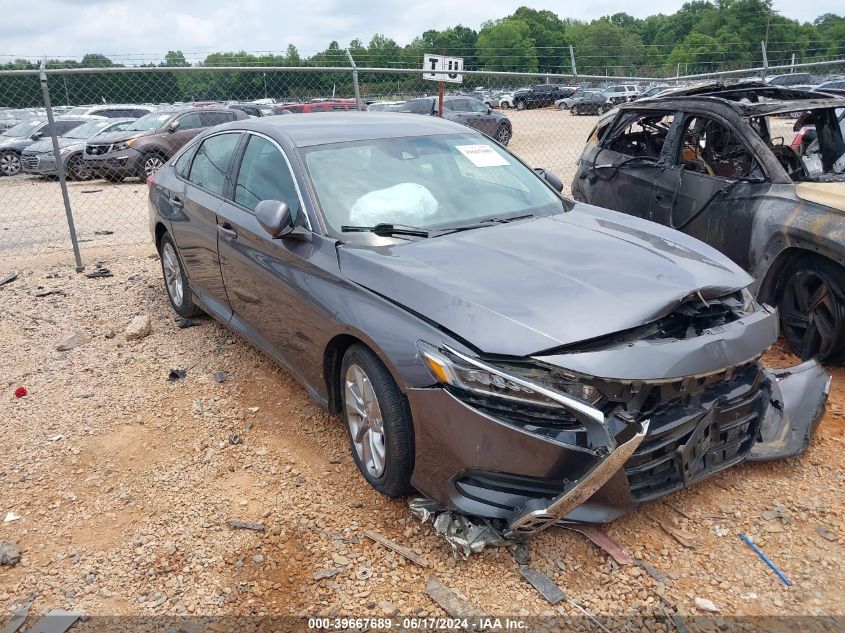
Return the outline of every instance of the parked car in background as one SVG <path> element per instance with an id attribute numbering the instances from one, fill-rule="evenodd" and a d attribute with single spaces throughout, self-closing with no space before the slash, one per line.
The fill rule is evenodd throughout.
<path id="1" fill-rule="evenodd" d="M 612 85 L 605 88 L 603 92 L 612 103 L 617 104 L 632 101 L 641 95 L 638 86 L 631 84 L 621 84 L 619 85 Z"/>
<path id="2" fill-rule="evenodd" d="M 53 132 L 60 136 L 90 120 L 91 118 L 68 115 L 64 115 L 54 118 L 54 126 L 50 126 L 46 119 L 28 119 L 5 131 L 0 137 L 0 176 L 13 176 L 21 173 L 21 154 L 26 148 L 43 138 L 49 137 Z"/>
<path id="3" fill-rule="evenodd" d="M 823 92 L 828 90 L 832 90 L 841 91 L 845 90 L 845 78 L 839 78 L 826 81 L 818 85 L 813 89 Z"/>
<path id="4" fill-rule="evenodd" d="M 664 84 L 656 84 L 649 87 L 638 96 L 635 100 L 650 98 L 656 97 L 665 92 L 671 88 L 671 86 Z"/>
<path id="5" fill-rule="evenodd" d="M 176 314 L 185 319 L 205 311 L 286 367 L 318 404 L 343 418 L 353 458 L 363 478 L 379 493 L 395 498 L 416 491 L 446 509 L 484 518 L 498 536 L 524 537 L 562 520 L 605 523 L 744 461 L 793 457 L 805 451 L 824 409 L 831 376 L 816 362 L 767 372 L 759 358 L 777 338 L 777 318 L 745 291 L 752 279 L 718 251 L 684 234 L 608 210 L 571 202 L 558 194 L 563 183 L 546 171 L 543 177 L 489 138 L 448 120 L 391 113 L 331 113 L 323 116 L 252 119 L 221 126 L 196 139 L 157 173 L 149 189 L 150 230 L 162 264 L 162 288 Z"/>
<path id="6" fill-rule="evenodd" d="M 589 88 L 577 87 L 571 95 L 559 99 L 554 102 L 554 107 L 561 110 L 568 110 L 573 102 L 581 98 L 588 93 L 602 93 L 602 90 Z"/>
<path id="7" fill-rule="evenodd" d="M 845 361 L 845 145 L 842 117 L 845 98 L 825 98 L 812 92 L 752 83 L 748 84 L 698 86 L 656 99 L 620 105 L 617 112 L 600 121 L 581 156 L 571 190 L 576 199 L 634 215 L 684 232 L 717 248 L 754 277 L 753 289 L 759 301 L 778 308 L 783 336 L 797 356 L 837 362 Z M 812 125 L 817 138 L 798 151 L 782 140 L 782 116 L 797 112 L 800 127 Z"/>
<path id="8" fill-rule="evenodd" d="M 109 118 L 128 118 L 137 119 L 157 109 L 155 106 L 151 106 L 134 104 L 99 104 L 95 105 L 77 106 L 65 112 L 63 116 L 101 116 Z"/>
<path id="9" fill-rule="evenodd" d="M 235 109 L 244 112 L 248 115 L 253 117 L 272 116 L 276 114 L 272 105 L 252 103 L 231 103 L 226 106 L 231 109 Z"/>
<path id="10" fill-rule="evenodd" d="M 0 133 L 14 126 L 23 121 L 35 118 L 46 118 L 46 112 L 29 109 L 17 109 L 7 108 L 0 110 Z"/>
<path id="11" fill-rule="evenodd" d="M 406 102 L 402 100 L 397 101 L 380 101 L 372 102 L 367 104 L 367 110 L 375 112 L 378 111 L 390 111 L 394 110 Z"/>
<path id="12" fill-rule="evenodd" d="M 137 119 L 130 118 L 120 119 L 95 116 L 57 138 L 62 162 L 67 177 L 72 180 L 88 180 L 94 175 L 90 168 L 89 162 L 82 159 L 86 142 L 102 134 L 124 130 L 129 125 Z M 21 155 L 22 172 L 34 175 L 51 176 L 58 174 L 58 170 L 51 137 L 47 137 L 35 142 L 24 149 Z"/>
<path id="13" fill-rule="evenodd" d="M 507 91 L 498 96 L 498 107 L 501 109 L 510 109 L 514 108 L 514 99 L 515 91 Z"/>
<path id="14" fill-rule="evenodd" d="M 553 84 L 538 84 L 525 91 L 517 91 L 514 95 L 513 102 L 516 109 L 520 110 L 545 107 L 553 105 L 557 100 L 571 96 L 575 92 L 575 88 Z"/>
<path id="15" fill-rule="evenodd" d="M 615 104 L 608 98 L 604 92 L 599 92 L 585 91 L 573 100 L 569 106 L 569 110 L 572 115 L 601 115 L 615 107 Z"/>
<path id="16" fill-rule="evenodd" d="M 226 108 L 203 107 L 199 108 L 163 109 L 152 112 L 133 122 L 122 131 L 100 135 L 86 144 L 84 158 L 92 172 L 112 182 L 118 182 L 128 177 L 138 177 L 143 182 L 154 173 L 184 144 L 206 128 L 232 121 L 245 119 L 249 116 L 242 111 Z"/>
<path id="17" fill-rule="evenodd" d="M 461 97 L 444 97 L 444 103 L 443 118 L 471 127 L 493 138 L 503 145 L 507 145 L 513 133 L 511 122 L 504 114 L 494 111 L 474 97 L 463 96 Z M 437 97 L 425 97 L 408 101 L 394 110 L 398 112 L 437 116 L 438 101 Z"/>
<path id="18" fill-rule="evenodd" d="M 811 73 L 798 72 L 800 73 L 793 73 L 770 76 L 766 78 L 766 83 L 771 86 L 791 87 L 798 86 L 811 86 L 813 82 Z"/>
<path id="19" fill-rule="evenodd" d="M 291 114 L 341 111 L 358 110 L 357 104 L 355 99 L 322 99 L 318 100 L 313 100 L 308 103 L 288 103 L 276 104 L 275 109 L 276 114 L 284 110 Z M 362 103 L 361 109 L 366 110 L 367 106 Z"/>

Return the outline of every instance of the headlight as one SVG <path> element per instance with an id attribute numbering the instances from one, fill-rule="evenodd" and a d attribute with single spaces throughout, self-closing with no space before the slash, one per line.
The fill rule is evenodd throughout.
<path id="1" fill-rule="evenodd" d="M 124 150 L 129 148 L 132 142 L 132 140 L 121 142 L 115 143 L 112 147 L 112 151 L 117 151 Z"/>
<path id="2" fill-rule="evenodd" d="M 65 148 L 60 148 L 60 155 L 65 155 L 70 152 L 72 151 L 72 147 L 63 147 Z"/>
<path id="3" fill-rule="evenodd" d="M 756 303 L 755 299 L 753 295 L 747 288 L 743 288 L 741 292 L 743 307 L 743 312 L 752 312 L 756 310 Z"/>
<path id="4" fill-rule="evenodd" d="M 602 397 L 593 386 L 574 383 L 561 386 L 566 392 L 543 385 L 470 357 L 466 356 L 448 348 L 438 348 L 424 341 L 418 341 L 418 350 L 425 365 L 434 380 L 441 384 L 488 396 L 552 407 L 562 407 L 579 412 L 599 421 L 604 421 L 604 414 L 593 406 Z"/>

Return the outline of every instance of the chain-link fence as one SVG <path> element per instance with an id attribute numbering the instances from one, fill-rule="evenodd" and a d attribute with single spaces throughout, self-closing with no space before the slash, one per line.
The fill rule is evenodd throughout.
<path id="1" fill-rule="evenodd" d="M 70 224 L 74 226 L 80 248 L 149 242 L 145 179 L 204 128 L 237 118 L 359 109 L 380 110 L 400 109 L 427 115 L 437 110 L 438 81 L 427 80 L 421 70 L 338 67 L 150 67 L 50 69 L 0 72 L 0 117 L 0 127 L 7 128 L 0 141 L 0 254 L 27 254 L 70 249 Z M 673 85 L 718 77 L 745 78 L 764 75 L 810 73 L 814 82 L 845 72 L 845 59 L 832 62 L 764 68 L 731 69 L 720 73 L 667 77 L 619 77 L 478 72 L 464 72 L 462 83 L 445 83 L 445 116 L 475 128 L 504 143 L 531 166 L 547 168 L 557 174 L 568 188 L 576 170 L 576 161 L 600 113 L 609 107 L 556 107 L 555 102 L 568 96 L 566 90 L 554 89 L 523 95 L 516 90 L 540 84 L 607 90 L 609 86 L 635 86 L 640 92 L 655 84 Z"/>

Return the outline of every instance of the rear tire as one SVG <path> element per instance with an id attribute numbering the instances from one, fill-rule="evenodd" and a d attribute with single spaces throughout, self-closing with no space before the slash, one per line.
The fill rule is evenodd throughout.
<path id="1" fill-rule="evenodd" d="M 160 240 L 159 251 L 166 291 L 172 307 L 176 313 L 184 318 L 196 317 L 203 312 L 193 301 L 193 295 L 186 271 L 175 243 L 169 233 L 165 232 Z"/>
<path id="2" fill-rule="evenodd" d="M 501 124 L 497 130 L 495 136 L 495 140 L 499 142 L 502 146 L 507 146 L 509 141 L 511 137 L 511 131 L 506 124 Z"/>
<path id="3" fill-rule="evenodd" d="M 21 171 L 21 164 L 20 155 L 16 152 L 9 150 L 0 153 L 0 176 L 11 176 L 18 175 Z"/>
<path id="4" fill-rule="evenodd" d="M 788 265 L 783 275 L 783 283 L 779 293 L 778 306 L 782 332 L 793 352 L 803 359 L 815 358 L 821 361 L 840 362 L 845 358 L 845 268 L 821 257 L 809 255 L 798 258 Z"/>
<path id="5" fill-rule="evenodd" d="M 361 343 L 350 346 L 344 356 L 340 374 L 340 391 L 343 396 L 343 414 L 349 435 L 351 452 L 360 472 L 371 486 L 386 496 L 393 498 L 404 496 L 412 491 L 410 480 L 413 469 L 413 426 L 410 412 L 404 399 L 389 371 L 375 353 Z"/>

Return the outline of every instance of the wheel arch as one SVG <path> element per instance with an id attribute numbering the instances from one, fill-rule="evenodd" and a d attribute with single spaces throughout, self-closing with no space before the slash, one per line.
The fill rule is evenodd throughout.
<path id="1" fill-rule="evenodd" d="M 160 254 L 161 248 L 161 242 L 164 234 L 168 232 L 167 228 L 163 222 L 157 221 L 154 229 L 155 243 L 156 249 Z"/>
<path id="2" fill-rule="evenodd" d="M 778 237 L 774 245 L 780 248 L 774 250 L 774 255 L 761 258 L 766 267 L 761 266 L 754 276 L 759 280 L 757 294 L 759 301 L 775 305 L 782 289 L 782 275 L 794 261 L 806 257 L 814 257 L 829 261 L 845 270 L 845 257 L 838 256 L 821 244 L 799 240 L 787 240 Z"/>

